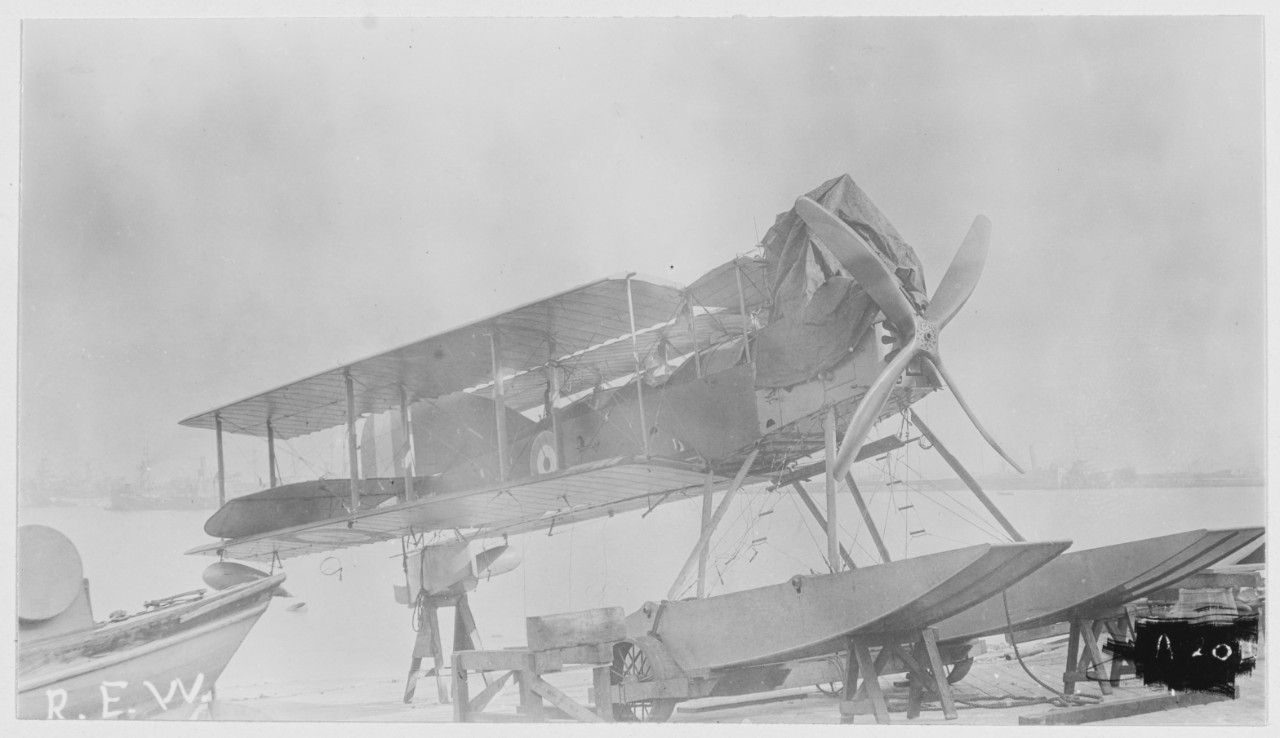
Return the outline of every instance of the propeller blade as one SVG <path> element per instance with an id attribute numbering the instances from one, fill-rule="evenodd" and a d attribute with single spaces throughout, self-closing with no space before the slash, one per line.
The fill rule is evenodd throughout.
<path id="1" fill-rule="evenodd" d="M 913 334 L 916 310 L 904 293 L 901 282 L 867 242 L 837 216 L 807 196 L 803 196 L 796 200 L 795 209 L 813 236 L 832 252 L 902 335 Z"/>
<path id="2" fill-rule="evenodd" d="M 1008 463 L 1021 474 L 1025 474 L 1024 469 L 997 443 L 980 422 L 963 397 L 952 377 L 948 373 L 938 356 L 931 356 L 926 354 L 923 359 L 931 365 L 942 377 L 970 420 L 990 446 Z"/>
<path id="3" fill-rule="evenodd" d="M 923 316 L 941 329 L 951 321 L 971 295 L 983 270 L 986 258 L 991 226 L 990 220 L 980 214 L 976 218 L 933 295 Z"/>
<path id="4" fill-rule="evenodd" d="M 899 377 L 920 352 L 918 339 L 914 337 L 881 371 L 860 401 L 849 423 L 833 463 L 833 472 L 836 479 L 842 479 L 854 462 L 868 434 L 878 418 L 892 392 Z"/>

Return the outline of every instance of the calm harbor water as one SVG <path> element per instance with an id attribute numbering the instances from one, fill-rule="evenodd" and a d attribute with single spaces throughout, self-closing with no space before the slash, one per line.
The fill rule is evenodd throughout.
<path id="1" fill-rule="evenodd" d="M 219 682 L 232 687 L 351 678 L 404 679 L 414 638 L 409 609 L 393 601 L 392 586 L 404 583 L 398 541 L 286 561 L 291 599 L 275 599 Z M 470 599 L 485 648 L 523 644 L 525 616 L 617 605 L 630 612 L 645 601 L 663 599 L 698 535 L 701 500 L 692 499 L 661 506 L 642 518 L 639 512 L 588 522 L 560 530 L 511 538 L 525 560 L 517 570 L 482 583 Z M 18 522 L 50 525 L 67 534 L 79 547 L 90 583 L 95 617 L 101 621 L 113 610 L 138 611 L 143 601 L 204 586 L 199 574 L 214 558 L 183 555 L 185 550 L 209 541 L 201 527 L 211 511 L 159 511 L 113 512 L 99 508 L 20 508 Z M 994 500 L 1028 540 L 1068 539 L 1085 548 L 1192 529 L 1263 525 L 1266 517 L 1263 487 L 1223 488 L 1044 490 L 991 493 Z M 714 542 L 709 570 L 713 593 L 779 582 L 795 574 L 825 571 L 823 538 L 793 494 L 748 492 L 733 502 Z M 1003 539 L 997 527 L 968 492 L 868 491 L 869 506 L 895 558 Z M 875 563 L 874 549 L 856 521 L 857 511 L 846 493 L 838 505 L 843 540 L 859 566 Z M 450 610 L 442 611 L 446 640 L 451 632 Z M 809 485 L 821 505 L 821 484 Z"/>

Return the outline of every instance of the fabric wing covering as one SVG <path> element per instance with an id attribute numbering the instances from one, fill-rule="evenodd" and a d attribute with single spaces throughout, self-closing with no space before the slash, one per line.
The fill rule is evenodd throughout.
<path id="1" fill-rule="evenodd" d="M 628 295 L 629 282 L 637 329 L 668 323 L 679 314 L 683 296 L 680 288 L 633 278 L 613 278 L 601 280 L 360 361 L 358 361 L 180 421 L 186 426 L 213 430 L 219 417 L 224 431 L 266 437 L 268 420 L 276 439 L 289 439 L 347 423 L 346 377 L 349 373 L 353 385 L 357 416 L 383 412 L 400 407 L 402 386 L 408 401 L 442 396 L 492 383 L 492 336 L 497 336 L 504 376 L 516 375 L 628 335 L 631 329 Z M 635 371 L 634 361 L 600 362 L 591 381 L 608 381 Z M 507 406 L 517 412 L 542 403 L 541 390 L 509 398 Z M 630 339 L 622 350 L 631 357 Z"/>

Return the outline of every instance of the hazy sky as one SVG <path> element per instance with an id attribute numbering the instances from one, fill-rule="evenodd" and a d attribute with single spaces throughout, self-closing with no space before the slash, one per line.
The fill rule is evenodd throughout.
<path id="1" fill-rule="evenodd" d="M 1133 464 L 1146 471 L 1264 464 L 1263 23 L 1255 18 L 1180 18 L 937 19 L 27 21 L 22 27 L 19 458 L 25 476 L 46 458 L 55 468 L 130 475 L 145 454 L 159 476 L 188 474 L 214 452 L 213 434 L 176 426 L 184 417 L 596 278 L 629 270 L 686 283 L 754 243 L 796 196 L 841 173 L 850 173 L 916 249 L 932 290 L 976 213 L 994 221 L 991 254 L 978 292 L 942 336 L 942 353 L 985 423 L 1024 461 L 1032 444 L 1040 464 L 1082 456 L 1102 466 Z M 975 470 L 998 468 L 947 395 L 922 403 L 937 429 Z M 250 439 L 227 446 L 230 470 L 265 476 L 265 443 Z"/>

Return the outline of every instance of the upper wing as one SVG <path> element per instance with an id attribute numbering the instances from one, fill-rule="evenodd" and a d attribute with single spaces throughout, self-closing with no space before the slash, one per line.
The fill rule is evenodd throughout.
<path id="1" fill-rule="evenodd" d="M 348 364 L 182 420 L 182 425 L 213 430 L 219 420 L 226 431 L 266 437 L 268 421 L 275 438 L 286 439 L 346 424 L 346 376 L 351 377 L 357 415 L 384 412 L 400 406 L 403 394 L 407 402 L 444 395 L 492 383 L 493 363 L 491 336 L 496 335 L 501 347 L 501 365 L 506 373 L 519 374 L 632 333 L 632 307 L 636 331 L 670 322 L 681 310 L 683 295 L 681 288 L 631 277 L 603 279 L 354 363 Z M 602 378 L 605 382 L 635 371 L 634 362 L 602 363 L 603 371 L 617 371 L 616 376 Z M 516 403 L 508 402 L 508 408 L 521 409 Z"/>
<path id="2" fill-rule="evenodd" d="M 666 460 L 620 457 L 514 483 L 434 496 L 325 520 L 201 546 L 187 552 L 266 562 L 440 530 L 466 529 L 475 531 L 474 538 L 521 533 L 657 505 L 680 493 L 703 488 L 708 472 L 691 464 Z M 728 478 L 713 477 L 714 485 L 727 484 Z"/>

